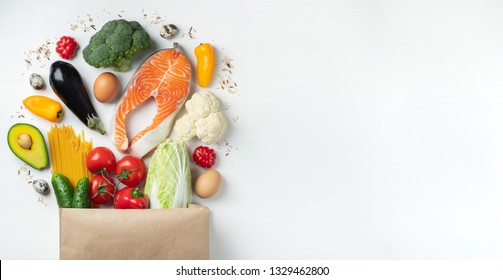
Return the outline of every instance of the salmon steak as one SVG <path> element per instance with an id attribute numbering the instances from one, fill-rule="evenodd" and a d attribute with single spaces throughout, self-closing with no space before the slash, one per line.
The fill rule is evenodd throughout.
<path id="1" fill-rule="evenodd" d="M 165 140 L 171 131 L 176 114 L 183 105 L 188 96 L 190 85 L 191 70 L 190 63 L 179 48 L 176 45 L 175 48 L 160 50 L 150 56 L 141 64 L 132 77 L 125 90 L 121 99 L 117 105 L 116 112 L 112 122 L 112 132 L 113 142 L 116 148 L 122 152 L 127 152 L 139 157 L 143 157 Z M 157 107 L 157 111 L 153 119 L 151 124 L 146 127 L 129 140 L 127 136 L 126 125 L 126 118 L 129 113 L 141 104 L 147 101 L 150 98 L 154 98 Z"/>

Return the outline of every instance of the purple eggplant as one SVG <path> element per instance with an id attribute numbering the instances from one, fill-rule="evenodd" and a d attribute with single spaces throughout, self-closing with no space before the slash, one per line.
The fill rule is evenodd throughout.
<path id="1" fill-rule="evenodd" d="M 92 104 L 87 90 L 78 71 L 72 64 L 61 61 L 55 61 L 50 68 L 50 75 L 49 80 L 51 87 L 56 94 L 77 117 L 89 128 L 97 131 L 101 134 L 105 134 L 105 130 L 103 126 L 102 122 Z"/>

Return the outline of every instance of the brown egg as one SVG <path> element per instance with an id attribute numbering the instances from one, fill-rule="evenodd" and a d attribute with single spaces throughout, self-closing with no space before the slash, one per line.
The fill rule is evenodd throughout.
<path id="1" fill-rule="evenodd" d="M 112 73 L 108 72 L 104 72 L 97 77 L 94 83 L 94 95 L 98 101 L 102 103 L 106 103 L 112 101 L 117 95 L 120 89 L 119 82 L 116 76 Z"/>
<path id="2" fill-rule="evenodd" d="M 196 179 L 195 186 L 195 192 L 199 197 L 204 198 L 208 198 L 212 196 L 217 193 L 220 187 L 221 183 L 221 176 L 219 172 L 215 170 L 208 170 L 203 173 Z"/>

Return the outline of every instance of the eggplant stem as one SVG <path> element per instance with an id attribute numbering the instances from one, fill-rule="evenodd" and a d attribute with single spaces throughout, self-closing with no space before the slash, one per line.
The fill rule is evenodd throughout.
<path id="1" fill-rule="evenodd" d="M 87 126 L 91 129 L 98 131 L 100 134 L 104 135 L 106 132 L 101 120 L 99 117 L 92 115 L 87 117 Z"/>

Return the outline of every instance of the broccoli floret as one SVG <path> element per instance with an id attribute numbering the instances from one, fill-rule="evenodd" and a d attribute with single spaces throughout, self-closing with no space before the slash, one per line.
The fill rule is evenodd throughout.
<path id="1" fill-rule="evenodd" d="M 114 66 L 116 71 L 122 72 L 129 69 L 131 58 L 140 50 L 145 50 L 150 48 L 150 38 L 147 32 L 145 32 L 140 24 L 135 21 L 127 21 L 123 19 L 108 21 L 96 34 L 91 37 L 88 45 L 83 50 L 83 57 L 88 64 L 97 68 L 103 67 Z"/>

